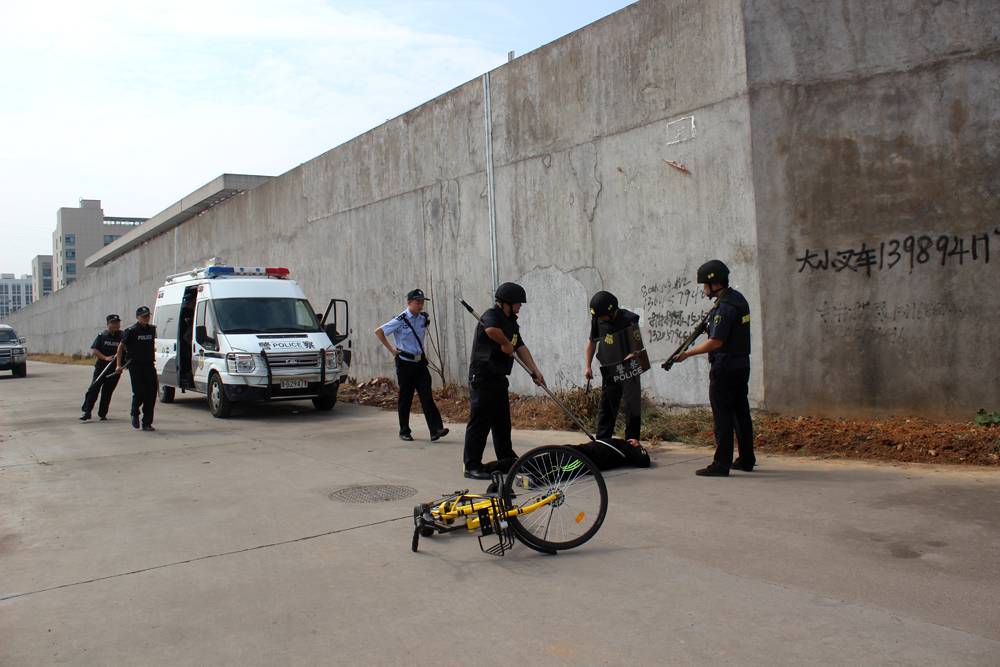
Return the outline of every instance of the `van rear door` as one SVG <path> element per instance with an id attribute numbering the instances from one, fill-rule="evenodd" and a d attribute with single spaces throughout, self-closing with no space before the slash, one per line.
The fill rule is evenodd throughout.
<path id="1" fill-rule="evenodd" d="M 161 384 L 173 387 L 178 386 L 177 362 L 177 336 L 180 311 L 180 289 L 165 287 L 158 292 L 153 315 L 153 323 L 157 328 L 157 333 L 155 349 L 155 362 Z"/>

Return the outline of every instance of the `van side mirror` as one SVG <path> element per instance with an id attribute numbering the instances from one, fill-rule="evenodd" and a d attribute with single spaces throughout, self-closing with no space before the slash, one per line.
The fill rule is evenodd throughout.
<path id="1" fill-rule="evenodd" d="M 201 325 L 196 327 L 196 331 L 195 334 L 197 343 L 208 349 L 215 350 L 217 347 L 217 342 L 215 338 L 208 336 L 206 326 Z"/>
<path id="2" fill-rule="evenodd" d="M 22 338 L 18 338 L 18 343 L 22 345 L 26 344 L 27 339 L 25 338 L 27 337 L 20 337 Z"/>

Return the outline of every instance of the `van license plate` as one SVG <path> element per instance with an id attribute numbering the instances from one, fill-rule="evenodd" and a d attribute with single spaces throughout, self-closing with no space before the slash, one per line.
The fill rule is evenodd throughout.
<path id="1" fill-rule="evenodd" d="M 286 380 L 280 380 L 280 389 L 300 389 L 308 387 L 308 383 L 306 380 L 296 379 L 290 379 Z"/>

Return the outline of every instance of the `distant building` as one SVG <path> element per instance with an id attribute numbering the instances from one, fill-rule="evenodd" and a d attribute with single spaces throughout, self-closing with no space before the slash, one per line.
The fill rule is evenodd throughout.
<path id="1" fill-rule="evenodd" d="M 144 222 L 146 218 L 105 217 L 100 200 L 81 199 L 79 208 L 59 208 L 57 214 L 57 227 L 53 234 L 52 277 L 52 290 L 58 290 L 73 282 L 87 271 L 84 262 L 86 258 L 112 243 L 124 234 Z"/>
<path id="2" fill-rule="evenodd" d="M 32 302 L 32 277 L 28 275 L 23 275 L 18 279 L 11 273 L 1 273 L 0 278 L 0 320 Z"/>
<path id="3" fill-rule="evenodd" d="M 38 300 L 47 295 L 51 294 L 53 290 L 52 268 L 53 260 L 52 255 L 37 255 L 32 260 L 31 266 L 32 270 L 32 284 L 33 300 Z"/>

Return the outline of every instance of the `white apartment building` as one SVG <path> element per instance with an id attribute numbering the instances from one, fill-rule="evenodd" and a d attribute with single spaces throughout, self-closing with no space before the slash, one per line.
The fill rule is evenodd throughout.
<path id="1" fill-rule="evenodd" d="M 26 306 L 32 302 L 32 276 L 23 274 L 19 279 L 13 273 L 1 273 L 0 278 L 0 321 L 12 313 Z"/>
<path id="2" fill-rule="evenodd" d="M 38 300 L 51 293 L 53 289 L 52 268 L 53 259 L 52 255 L 37 255 L 32 260 L 31 265 L 32 271 L 31 275 L 32 279 L 32 286 L 33 300 Z"/>
<path id="3" fill-rule="evenodd" d="M 58 290 L 73 282 L 87 271 L 84 260 L 111 243 L 146 220 L 146 218 L 118 217 L 106 217 L 101 206 L 101 200 L 81 199 L 79 208 L 59 208 L 57 214 L 57 226 L 53 234 L 52 275 L 52 290 Z"/>

